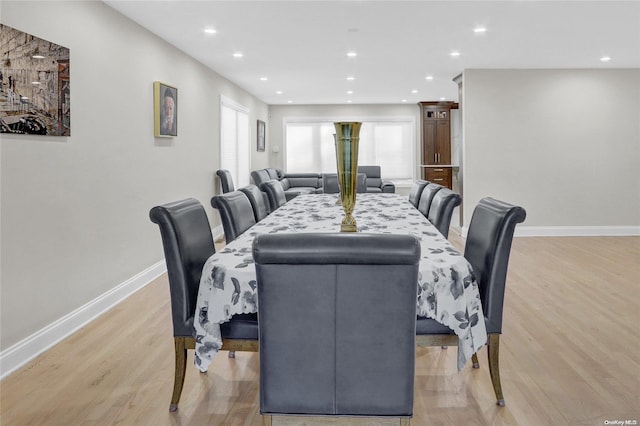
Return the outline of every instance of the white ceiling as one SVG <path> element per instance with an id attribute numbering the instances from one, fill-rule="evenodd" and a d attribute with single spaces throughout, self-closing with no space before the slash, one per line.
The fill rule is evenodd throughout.
<path id="1" fill-rule="evenodd" d="M 357 1 L 191 1 L 187 0 L 159 1 L 104 0 L 107 4 L 269 104 L 343 104 L 350 100 L 355 104 L 416 102 L 444 98 L 457 101 L 457 86 L 451 81 L 454 76 L 469 68 L 640 68 L 640 1 L 634 1 Z M 474 34 L 475 26 L 486 26 L 485 34 Z M 213 28 L 218 32 L 212 36 L 204 33 L 204 28 Z M 240 51 L 245 55 L 240 59 L 233 58 L 232 53 Z M 358 56 L 352 59 L 346 56 L 348 51 L 356 51 Z M 454 49 L 461 53 L 456 59 L 449 55 Z M 604 55 L 612 57 L 608 63 L 600 62 Z M 355 81 L 347 81 L 346 76 L 355 76 Z M 424 78 L 429 75 L 434 77 L 431 82 Z"/>

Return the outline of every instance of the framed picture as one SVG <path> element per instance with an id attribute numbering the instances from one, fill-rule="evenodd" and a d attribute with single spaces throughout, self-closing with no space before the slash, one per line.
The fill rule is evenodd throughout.
<path id="1" fill-rule="evenodd" d="M 177 88 L 168 85 L 157 81 L 154 84 L 154 135 L 157 137 L 168 137 L 177 136 L 177 125 L 178 105 Z"/>
<path id="2" fill-rule="evenodd" d="M 257 120 L 257 151 L 260 152 L 264 152 L 265 150 L 265 122 L 260 120 Z"/>

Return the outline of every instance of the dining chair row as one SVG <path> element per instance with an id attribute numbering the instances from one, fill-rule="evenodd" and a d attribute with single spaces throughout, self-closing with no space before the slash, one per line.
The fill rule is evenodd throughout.
<path id="1" fill-rule="evenodd" d="M 454 208 L 461 204 L 461 199 L 460 195 L 447 188 L 440 185 L 423 180 L 416 180 L 412 186 L 410 191 L 409 198 L 410 203 L 420 211 L 438 230 L 447 239 Z"/>
<path id="2" fill-rule="evenodd" d="M 215 251 L 211 230 L 204 208 L 197 200 L 191 198 L 152 208 L 149 214 L 151 221 L 159 225 L 164 250 L 169 282 L 175 346 L 175 375 L 170 411 L 177 410 L 185 378 L 187 349 L 195 349 L 195 333 L 193 321 L 201 316 L 196 311 L 197 294 L 204 263 Z M 490 198 L 483 198 L 474 209 L 463 254 L 473 268 L 485 318 L 469 318 L 469 321 L 484 321 L 488 335 L 488 348 L 489 370 L 498 405 L 504 405 L 499 368 L 499 338 L 502 331 L 503 308 L 507 269 L 515 226 L 525 220 L 526 213 L 523 208 Z M 237 351 L 259 351 L 257 314 L 234 315 L 228 322 L 221 324 L 222 350 Z M 259 244 L 260 238 L 254 247 L 254 257 L 262 268 L 270 268 L 270 263 L 287 265 L 292 252 L 297 254 L 301 248 L 313 250 L 307 243 L 309 235 L 300 234 L 295 237 L 280 236 L 275 240 L 263 240 L 264 246 Z M 432 319 L 417 316 L 415 325 L 416 345 L 423 346 L 457 345 L 457 337 L 451 330 Z M 265 269 L 257 271 L 261 281 L 283 282 L 291 278 L 291 271 L 283 267 L 273 271 L 274 275 L 265 275 Z M 327 249 L 329 253 L 339 253 L 347 247 L 342 240 L 359 235 L 342 235 Z M 344 253 L 337 257 L 347 259 L 355 252 L 358 257 L 372 255 L 364 250 L 351 250 L 349 254 Z M 290 374 L 289 369 L 284 367 L 274 370 L 265 368 L 265 374 Z M 378 242 L 372 243 L 371 248 L 387 247 L 389 242 Z M 288 332 L 287 327 L 296 322 L 288 321 L 281 327 L 284 334 Z M 329 275 L 304 273 L 303 277 L 325 277 Z M 277 384 L 279 380 L 294 380 L 290 377 L 275 379 L 277 393 L 281 389 Z M 478 358 L 473 354 L 473 368 L 479 367 Z M 266 303 L 260 316 L 268 315 Z M 260 247 L 272 247 L 261 254 Z M 410 350 L 404 355 L 416 356 Z M 261 399 L 264 391 L 261 378 Z M 334 237 L 311 237 L 318 239 Z M 385 250 L 385 259 L 390 254 Z M 271 412 L 265 408 L 264 414 Z"/>

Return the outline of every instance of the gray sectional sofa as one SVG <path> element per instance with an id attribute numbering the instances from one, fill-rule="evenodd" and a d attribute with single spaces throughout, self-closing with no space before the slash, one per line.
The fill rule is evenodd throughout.
<path id="1" fill-rule="evenodd" d="M 274 168 L 257 169 L 251 172 L 251 179 L 256 186 L 260 187 L 261 183 L 274 179 L 280 181 L 285 192 L 286 199 L 289 200 L 302 193 L 322 193 L 322 175 L 318 173 L 293 173 L 289 174 L 285 173 L 281 170 Z"/>

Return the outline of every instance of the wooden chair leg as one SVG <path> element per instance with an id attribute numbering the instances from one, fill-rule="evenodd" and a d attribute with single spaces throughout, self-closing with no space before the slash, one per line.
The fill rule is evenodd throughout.
<path id="1" fill-rule="evenodd" d="M 180 398 L 184 383 L 185 377 L 187 358 L 187 347 L 185 338 L 181 337 L 175 337 L 175 372 L 173 393 L 170 406 L 169 411 L 173 412 L 177 411 Z"/>
<path id="2" fill-rule="evenodd" d="M 235 351 L 229 351 L 228 356 L 228 358 L 235 358 Z"/>
<path id="3" fill-rule="evenodd" d="M 479 367 L 479 359 L 478 361 L 477 353 L 474 353 L 472 356 L 472 367 L 476 369 L 480 368 Z"/>
<path id="4" fill-rule="evenodd" d="M 410 426 L 410 421 L 411 419 L 407 417 L 407 418 L 404 417 L 400 419 L 400 426 Z"/>
<path id="5" fill-rule="evenodd" d="M 262 415 L 262 426 L 272 426 L 272 416 L 270 415 Z"/>
<path id="6" fill-rule="evenodd" d="M 488 350 L 489 370 L 497 401 L 497 405 L 501 406 L 505 406 L 505 403 L 502 391 L 499 370 L 499 340 L 500 334 L 488 334 Z"/>

